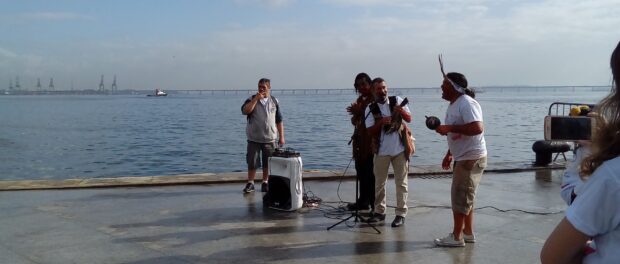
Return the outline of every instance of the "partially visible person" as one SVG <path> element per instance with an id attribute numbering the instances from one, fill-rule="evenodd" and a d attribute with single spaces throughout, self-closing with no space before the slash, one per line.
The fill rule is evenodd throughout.
<path id="1" fill-rule="evenodd" d="M 580 192 L 584 182 L 580 175 L 581 164 L 585 158 L 591 154 L 591 140 L 581 140 L 576 142 L 575 143 L 575 148 L 573 160 L 568 164 L 562 177 L 561 194 L 562 199 L 569 205 L 571 204 Z M 579 107 L 578 110 L 572 111 L 576 108 L 571 108 L 570 116 L 577 116 L 586 115 L 592 117 L 596 116 L 594 112 L 585 113 Z M 589 253 L 593 253 L 597 249 L 594 241 L 590 240 L 586 243 L 586 247 L 584 250 Z"/>
<path id="2" fill-rule="evenodd" d="M 388 88 L 385 81 L 381 78 L 375 78 L 372 82 L 373 94 L 375 98 L 375 102 L 369 105 L 365 111 L 365 124 L 372 138 L 372 144 L 374 155 L 375 195 L 374 211 L 372 217 L 367 221 L 370 223 L 381 223 L 385 220 L 386 208 L 386 184 L 388 177 L 388 170 L 391 163 L 394 172 L 394 176 L 397 204 L 395 210 L 396 215 L 391 225 L 393 227 L 398 227 L 404 224 L 406 215 L 408 210 L 407 202 L 408 194 L 408 181 L 409 155 L 413 154 L 411 149 L 407 150 L 407 140 L 411 140 L 410 136 L 403 132 L 407 132 L 406 125 L 402 121 L 411 122 L 411 116 L 410 111 L 407 105 L 401 106 L 403 99 L 397 96 L 392 96 L 388 97 Z M 401 124 L 396 123 L 395 116 L 402 116 Z M 397 130 L 392 131 L 391 127 L 398 127 Z"/>
<path id="3" fill-rule="evenodd" d="M 542 249 L 541 256 L 541 263 L 620 263 L 620 209 L 620 146 L 620 93 L 618 93 L 618 85 L 620 81 L 620 42 L 611 55 L 610 65 L 613 77 L 612 90 L 598 105 L 596 111 L 597 126 L 592 141 L 592 154 L 584 159 L 581 165 L 581 176 L 587 179 L 573 202 L 568 208 L 565 216 L 550 235 Z M 587 242 L 591 237 L 596 244 L 596 251 L 592 252 L 588 251 Z"/>
<path id="4" fill-rule="evenodd" d="M 476 93 L 469 88 L 467 80 L 463 74 L 455 72 L 444 74 L 443 82 L 441 86 L 443 99 L 449 102 L 445 119 L 445 125 L 440 125 L 435 129 L 437 133 L 447 137 L 448 149 L 442 161 L 442 168 L 448 170 L 452 167 L 450 163 L 454 162 L 451 190 L 451 198 L 453 221 L 453 229 L 446 237 L 435 239 L 434 243 L 438 246 L 447 247 L 464 247 L 466 242 L 475 243 L 474 224 L 474 204 L 477 188 L 487 164 L 487 153 L 485 140 L 482 110 L 478 102 L 474 98 Z M 443 74 L 443 65 L 440 59 L 441 66 Z"/>
<path id="5" fill-rule="evenodd" d="M 258 81 L 258 92 L 247 99 L 241 107 L 242 114 L 247 115 L 247 124 L 246 128 L 247 142 L 247 150 L 246 159 L 248 166 L 248 181 L 243 190 L 244 193 L 255 192 L 254 181 L 257 169 L 262 166 L 263 173 L 262 177 L 261 192 L 267 192 L 269 175 L 268 164 L 268 159 L 273 153 L 276 147 L 276 139 L 280 146 L 285 145 L 284 131 L 284 127 L 278 101 L 275 97 L 270 95 L 271 88 L 269 79 L 263 78 Z"/>
<path id="6" fill-rule="evenodd" d="M 373 154 L 371 148 L 371 139 L 369 134 L 365 125 L 365 118 L 364 113 L 368 105 L 374 101 L 371 91 L 371 79 L 369 75 L 365 73 L 359 73 L 355 78 L 354 83 L 354 87 L 358 97 L 351 105 L 347 107 L 347 111 L 351 116 L 351 120 L 354 130 L 351 140 L 352 144 L 352 153 L 355 163 L 356 172 L 359 183 L 359 196 L 355 202 L 347 204 L 347 209 L 351 211 L 359 210 L 364 211 L 374 210 L 375 194 L 375 177 L 373 171 Z"/>
<path id="7" fill-rule="evenodd" d="M 582 161 L 591 154 L 591 141 L 580 141 L 575 143 L 575 151 L 573 159 L 567 166 L 562 178 L 561 189 L 561 198 L 569 205 L 571 205 L 580 192 L 584 182 L 580 175 L 580 169 Z M 586 246 L 584 249 L 585 254 L 589 254 L 596 251 L 596 246 L 594 241 L 590 240 L 586 242 Z"/>
<path id="8" fill-rule="evenodd" d="M 571 204 L 579 192 L 583 182 L 580 176 L 580 169 L 583 159 L 591 154 L 591 140 L 579 140 L 574 143 L 575 147 L 573 159 L 567 166 L 562 178 L 561 191 L 561 198 L 569 205 Z M 589 108 L 585 111 L 583 111 L 584 107 L 572 107 L 569 116 L 585 116 L 594 117 L 596 113 L 594 112 L 590 112 Z"/>
<path id="9" fill-rule="evenodd" d="M 575 151 L 573 159 L 566 168 L 562 178 L 561 189 L 561 196 L 564 201 L 569 205 L 571 204 L 579 192 L 582 185 L 583 181 L 580 176 L 580 171 L 581 163 L 585 157 L 587 157 L 591 153 L 589 141 L 581 141 L 575 144 Z"/>

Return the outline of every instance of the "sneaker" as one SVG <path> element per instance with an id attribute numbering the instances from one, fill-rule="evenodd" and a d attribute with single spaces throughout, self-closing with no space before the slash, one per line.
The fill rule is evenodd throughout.
<path id="1" fill-rule="evenodd" d="M 475 234 L 467 235 L 468 234 L 463 234 L 463 239 L 465 243 L 475 243 L 476 241 Z"/>
<path id="2" fill-rule="evenodd" d="M 444 247 L 463 247 L 465 246 L 465 242 L 463 238 L 459 240 L 455 240 L 453 233 L 449 233 L 446 237 L 437 239 L 434 240 L 434 242 L 437 246 Z"/>
<path id="3" fill-rule="evenodd" d="M 393 221 L 391 225 L 393 227 L 399 227 L 404 224 L 405 220 L 405 217 L 401 216 L 396 216 Z"/>
<path id="4" fill-rule="evenodd" d="M 360 212 L 368 212 L 370 211 L 370 207 L 369 205 L 363 206 L 359 206 L 359 208 L 357 203 L 348 203 L 346 206 L 346 210 L 349 211 L 356 211 L 356 210 Z"/>
<path id="5" fill-rule="evenodd" d="M 367 220 L 367 223 L 372 224 L 382 224 L 385 220 L 385 214 L 373 213 L 371 217 Z"/>
<path id="6" fill-rule="evenodd" d="M 262 182 L 261 187 L 261 192 L 268 192 L 269 186 L 268 188 L 268 183 L 266 182 Z"/>
<path id="7" fill-rule="evenodd" d="M 243 190 L 244 193 L 248 193 L 253 192 L 255 191 L 254 184 L 252 183 L 247 183 L 244 189 Z"/>

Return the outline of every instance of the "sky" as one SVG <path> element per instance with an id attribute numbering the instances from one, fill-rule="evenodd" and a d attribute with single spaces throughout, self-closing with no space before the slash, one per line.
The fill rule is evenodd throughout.
<path id="1" fill-rule="evenodd" d="M 52 77 L 56 89 L 97 89 L 103 74 L 105 87 L 109 88 L 116 74 L 118 89 L 256 89 L 258 79 L 264 77 L 272 79 L 272 89 L 324 89 L 351 88 L 356 74 L 365 71 L 372 77 L 383 77 L 392 88 L 419 87 L 438 87 L 442 81 L 437 60 L 438 53 L 443 55 L 446 70 L 464 73 L 472 87 L 527 85 L 610 85 L 609 57 L 620 39 L 620 0 L 281 0 L 211 0 L 207 1 L 173 0 L 0 0 L 0 90 L 6 89 L 18 79 L 22 89 L 35 90 L 38 77 L 45 89 Z"/>

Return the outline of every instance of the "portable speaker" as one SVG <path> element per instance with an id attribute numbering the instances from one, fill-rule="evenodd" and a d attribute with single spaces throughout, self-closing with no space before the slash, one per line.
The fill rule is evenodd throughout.
<path id="1" fill-rule="evenodd" d="M 266 207 L 279 210 L 290 211 L 296 210 L 302 207 L 303 203 L 302 163 L 301 156 L 285 158 L 281 157 L 269 157 L 269 172 L 268 191 L 263 197 L 263 205 Z"/>

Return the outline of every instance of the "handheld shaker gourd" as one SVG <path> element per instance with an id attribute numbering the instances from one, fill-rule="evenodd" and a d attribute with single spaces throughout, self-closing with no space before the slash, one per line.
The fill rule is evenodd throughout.
<path id="1" fill-rule="evenodd" d="M 426 120 L 425 123 L 428 129 L 435 130 L 439 125 L 440 127 L 441 123 L 440 119 L 434 116 L 425 116 Z"/>

